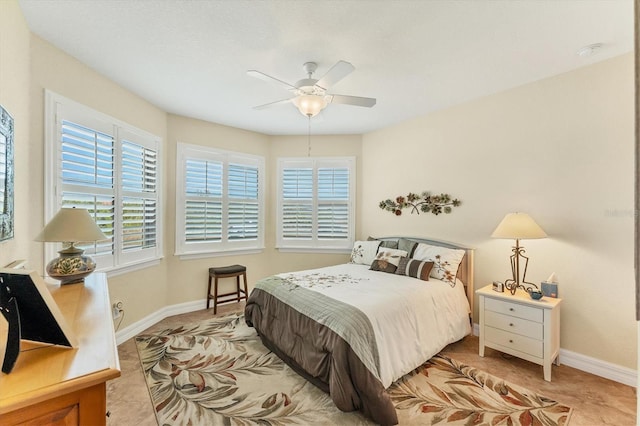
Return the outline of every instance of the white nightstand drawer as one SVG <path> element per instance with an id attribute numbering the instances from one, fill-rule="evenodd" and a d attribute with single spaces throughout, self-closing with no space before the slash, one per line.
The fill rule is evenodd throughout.
<path id="1" fill-rule="evenodd" d="M 543 323 L 528 320 L 487 310 L 485 313 L 485 324 L 490 327 L 504 330 L 508 332 L 514 333 L 539 340 L 543 340 Z"/>
<path id="2" fill-rule="evenodd" d="M 485 309 L 491 311 L 542 323 L 543 321 L 543 310 L 537 308 L 495 299 L 486 298 L 485 303 Z"/>
<path id="3" fill-rule="evenodd" d="M 543 358 L 543 342 L 539 340 L 534 339 L 487 326 L 484 330 L 485 332 L 485 339 L 488 344 L 493 343 L 540 358 Z"/>

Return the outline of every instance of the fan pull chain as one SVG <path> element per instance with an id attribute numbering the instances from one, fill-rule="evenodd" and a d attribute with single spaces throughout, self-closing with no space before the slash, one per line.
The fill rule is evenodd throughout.
<path id="1" fill-rule="evenodd" d="M 308 157 L 312 156 L 311 155 L 311 116 L 308 116 Z"/>

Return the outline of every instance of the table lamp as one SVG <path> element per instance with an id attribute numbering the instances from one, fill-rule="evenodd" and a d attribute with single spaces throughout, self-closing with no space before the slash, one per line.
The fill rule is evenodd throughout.
<path id="1" fill-rule="evenodd" d="M 49 222 L 35 239 L 36 241 L 51 242 L 62 242 L 64 248 L 58 252 L 60 256 L 50 261 L 46 267 L 46 271 L 49 276 L 60 281 L 61 285 L 84 282 L 84 278 L 93 272 L 96 266 L 95 262 L 88 256 L 83 255 L 84 250 L 74 245 L 79 242 L 93 242 L 108 239 L 102 232 L 86 209 L 74 208 L 62 208 Z"/>
<path id="2" fill-rule="evenodd" d="M 513 296 L 518 288 L 527 289 L 523 284 L 527 284 L 537 288 L 535 284 L 526 281 L 526 275 L 529 258 L 524 255 L 525 249 L 518 243 L 522 239 L 537 239 L 546 238 L 547 234 L 541 228 L 527 213 L 508 213 L 494 231 L 491 238 L 512 239 L 516 239 L 516 245 L 512 248 L 513 253 L 510 258 L 512 273 L 512 278 L 505 281 L 505 288 L 509 290 Z M 525 259 L 522 280 L 520 280 L 520 258 Z"/>

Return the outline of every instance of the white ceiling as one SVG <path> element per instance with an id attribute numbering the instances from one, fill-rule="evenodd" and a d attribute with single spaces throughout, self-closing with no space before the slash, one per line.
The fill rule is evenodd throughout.
<path id="1" fill-rule="evenodd" d="M 318 62 L 317 79 L 339 60 L 349 61 L 357 68 L 328 92 L 378 98 L 373 109 L 331 103 L 311 125 L 313 134 L 363 134 L 407 119 L 564 72 L 633 50 L 633 0 L 395 0 L 356 0 L 316 1 L 269 0 L 265 1 L 227 0 L 18 0 L 31 31 L 136 94 L 168 112 L 272 135 L 307 134 L 308 121 L 291 103 L 264 110 L 253 110 L 254 106 L 290 97 L 287 91 L 245 74 L 252 68 L 291 83 L 306 77 L 301 64 L 308 61 Z M 576 55 L 578 48 L 600 42 L 604 47 L 590 58 Z"/>

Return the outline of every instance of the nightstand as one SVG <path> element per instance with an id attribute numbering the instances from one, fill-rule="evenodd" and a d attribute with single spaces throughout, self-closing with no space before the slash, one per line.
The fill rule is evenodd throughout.
<path id="1" fill-rule="evenodd" d="M 489 347 L 543 366 L 544 377 L 545 381 L 551 381 L 551 366 L 554 361 L 559 365 L 560 335 L 560 306 L 563 299 L 544 297 L 539 300 L 533 300 L 526 291 L 519 290 L 512 296 L 509 291 L 502 293 L 492 290 L 492 284 L 475 291 L 479 296 L 479 341 L 479 356 L 484 357 L 485 347 Z"/>

